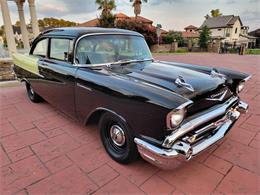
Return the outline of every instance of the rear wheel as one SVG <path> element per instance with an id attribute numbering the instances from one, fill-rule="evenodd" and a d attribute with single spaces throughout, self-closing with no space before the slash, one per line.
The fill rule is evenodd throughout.
<path id="1" fill-rule="evenodd" d="M 99 123 L 100 134 L 101 136 L 102 142 L 108 154 L 116 161 L 124 164 L 129 163 L 137 159 L 138 155 L 138 153 L 136 145 L 134 142 L 134 138 L 133 134 L 129 129 L 125 123 L 124 121 L 114 115 L 109 113 L 106 113 L 102 115 L 102 116 Z"/>
<path id="2" fill-rule="evenodd" d="M 27 94 L 30 100 L 35 103 L 38 103 L 43 101 L 43 98 L 36 93 L 30 84 L 31 83 L 26 82 L 26 86 Z"/>

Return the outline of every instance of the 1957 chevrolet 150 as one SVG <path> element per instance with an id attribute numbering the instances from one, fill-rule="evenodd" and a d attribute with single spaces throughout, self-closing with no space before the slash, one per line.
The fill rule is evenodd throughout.
<path id="1" fill-rule="evenodd" d="M 14 54 L 14 70 L 18 78 L 26 83 L 27 92 L 31 101 L 38 102 L 45 100 L 67 114 L 86 124 L 91 121 L 96 121 L 99 125 L 101 139 L 106 150 L 113 159 L 120 163 L 128 163 L 136 159 L 139 153 L 146 160 L 162 168 L 170 168 L 174 160 L 189 159 L 205 150 L 224 137 L 242 113 L 247 111 L 248 105 L 240 100 L 239 93 L 250 76 L 247 74 L 225 69 L 171 62 L 155 61 L 152 57 L 149 49 L 142 35 L 131 31 L 116 29 L 88 28 L 57 28 L 41 33 L 33 42 L 29 55 Z"/>

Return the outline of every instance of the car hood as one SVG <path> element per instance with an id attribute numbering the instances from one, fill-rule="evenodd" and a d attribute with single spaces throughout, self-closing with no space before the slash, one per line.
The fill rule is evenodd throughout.
<path id="1" fill-rule="evenodd" d="M 203 94 L 210 91 L 214 90 L 227 81 L 223 78 L 214 76 L 214 77 L 209 74 L 189 69 L 185 67 L 178 66 L 178 64 L 174 65 L 157 62 L 149 62 L 147 63 L 143 63 L 131 65 L 127 65 L 119 68 L 114 68 L 113 71 L 114 73 L 119 74 L 127 79 L 129 79 L 154 86 L 155 87 L 163 88 L 176 93 L 186 98 L 191 99 L 195 97 Z M 189 89 L 182 85 L 177 84 L 176 81 L 177 78 L 182 78 L 182 81 L 191 86 L 192 86 L 193 90 Z"/>

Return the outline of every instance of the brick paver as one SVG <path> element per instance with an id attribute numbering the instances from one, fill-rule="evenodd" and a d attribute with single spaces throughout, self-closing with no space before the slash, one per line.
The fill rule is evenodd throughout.
<path id="1" fill-rule="evenodd" d="M 43 192 L 46 194 L 88 194 L 96 190 L 97 190 L 97 185 L 92 181 L 91 181 L 89 177 L 82 172 L 79 168 L 75 166 L 71 166 L 45 179 L 35 184 L 28 187 L 28 192 L 31 194 L 42 194 Z"/>
<path id="2" fill-rule="evenodd" d="M 228 68 L 253 74 L 253 78 L 246 84 L 246 88 L 241 95 L 243 100 L 249 103 L 250 109 L 246 116 L 242 116 L 226 138 L 210 149 L 187 163 L 177 163 L 175 169 L 170 171 L 160 170 L 152 165 L 140 159 L 129 165 L 121 165 L 113 161 L 106 153 L 100 141 L 98 129 L 95 125 L 85 127 L 73 121 L 47 103 L 35 104 L 31 103 L 26 96 L 25 87 L 21 85 L 14 87 L 0 88 L 0 194 L 114 194 L 199 194 L 260 194 L 260 155 L 259 151 L 260 146 L 260 56 L 249 56 L 206 54 L 169 55 L 156 55 L 157 59 L 204 65 L 209 65 Z"/>

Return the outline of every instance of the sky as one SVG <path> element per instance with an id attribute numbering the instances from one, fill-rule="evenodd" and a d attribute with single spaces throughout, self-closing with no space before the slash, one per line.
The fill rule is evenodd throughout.
<path id="1" fill-rule="evenodd" d="M 210 10 L 215 9 L 219 9 L 225 15 L 240 15 L 243 25 L 249 26 L 251 31 L 260 28 L 260 0 L 148 0 L 148 3 L 143 3 L 141 16 L 145 17 L 154 21 L 154 25 L 161 24 L 164 29 L 169 30 L 182 30 L 187 26 L 191 24 L 198 27 L 203 23 L 204 17 L 206 14 L 210 14 Z M 98 17 L 100 13 L 97 9 L 97 5 L 95 4 L 95 0 L 35 0 L 36 4 L 36 9 L 38 18 L 51 17 L 60 18 L 80 23 L 93 19 Z M 117 7 L 115 13 L 123 12 L 129 16 L 133 16 L 134 12 L 129 0 L 115 0 Z M 12 21 L 14 24 L 18 19 L 18 14 L 16 4 L 12 1 L 8 1 L 8 4 Z M 29 7 L 26 0 L 24 7 L 26 21 L 29 22 L 30 17 L 29 12 Z M 3 25 L 2 18 L 0 14 L 0 25 Z"/>

